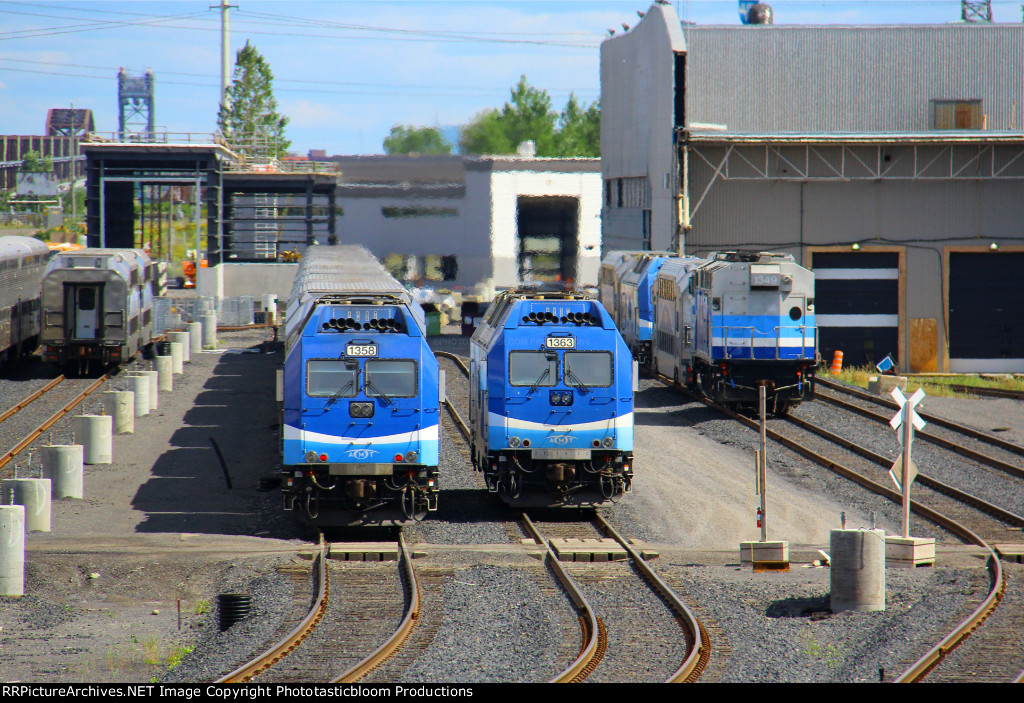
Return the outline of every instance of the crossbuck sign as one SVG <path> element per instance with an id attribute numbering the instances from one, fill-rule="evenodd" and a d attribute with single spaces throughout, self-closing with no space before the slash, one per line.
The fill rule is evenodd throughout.
<path id="1" fill-rule="evenodd" d="M 889 474 L 903 498 L 904 519 L 903 524 L 903 538 L 909 538 L 910 486 L 917 474 L 917 470 L 912 460 L 911 453 L 914 429 L 921 430 L 926 424 L 914 409 L 926 395 L 920 387 L 908 400 L 898 388 L 894 388 L 892 392 L 893 397 L 901 408 L 892 419 L 889 424 L 900 433 L 902 451 L 890 470 Z"/>

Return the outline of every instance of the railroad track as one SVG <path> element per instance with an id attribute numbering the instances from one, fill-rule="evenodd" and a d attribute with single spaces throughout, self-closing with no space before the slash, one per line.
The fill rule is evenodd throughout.
<path id="1" fill-rule="evenodd" d="M 315 558 L 315 589 L 297 591 L 297 600 L 311 600 L 312 605 L 299 622 L 292 620 L 280 628 L 275 642 L 268 650 L 219 679 L 216 683 L 236 683 L 241 682 L 272 683 L 326 681 L 333 683 L 350 683 L 358 681 L 393 656 L 408 638 L 420 614 L 419 585 L 411 555 L 400 532 L 398 538 L 398 567 L 402 585 L 397 586 L 388 562 L 344 562 L 330 566 L 326 546 L 321 539 L 320 549 Z M 400 621 L 396 629 L 388 633 L 389 611 Z M 383 642 L 370 653 L 365 650 L 375 642 Z M 401 611 L 393 606 L 396 601 L 402 601 Z M 329 597 L 333 583 L 335 597 Z"/>
<path id="2" fill-rule="evenodd" d="M 987 511 L 983 513 L 973 506 L 974 515 L 971 528 L 920 500 L 927 490 L 920 486 L 916 491 L 917 499 L 910 503 L 913 512 L 949 531 L 967 543 L 976 545 L 986 550 L 990 584 L 989 592 L 972 613 L 949 632 L 942 640 L 896 678 L 896 682 L 914 682 L 922 680 L 931 672 L 943 667 L 943 675 L 954 681 L 959 676 L 970 676 L 970 672 L 991 671 L 1003 676 L 1000 681 L 1012 680 L 1015 662 L 1019 664 L 1020 634 L 1024 629 L 1024 608 L 1014 607 L 997 609 L 1008 590 L 1001 559 L 991 543 L 972 529 L 978 521 L 993 519 Z M 773 429 L 768 429 L 767 436 L 812 461 L 900 505 L 903 496 L 868 476 L 808 448 L 798 441 Z M 687 391 L 666 377 L 657 376 L 661 383 L 726 414 L 752 429 L 758 429 L 757 422 Z M 1005 522 L 1001 529 L 989 522 L 985 531 L 1006 534 Z M 1016 603 L 1018 591 L 1012 590 L 1010 599 Z M 1000 657 L 1001 665 L 993 666 L 993 657 Z M 949 655 L 963 645 L 955 658 Z M 990 620 L 995 625 L 990 629 L 986 624 Z M 1015 590 L 1020 579 L 1013 579 Z M 1014 520 L 1024 519 L 1014 515 Z"/>
<path id="3" fill-rule="evenodd" d="M 79 379 L 66 380 L 64 376 L 59 376 L 20 401 L 0 416 L 0 461 L 0 478 L 12 476 L 14 471 L 6 466 L 41 436 L 108 381 L 112 374 L 105 374 L 92 382 Z M 45 418 L 40 423 L 40 412 Z"/>
<path id="4" fill-rule="evenodd" d="M 940 436 L 932 430 L 925 430 L 914 433 L 921 439 L 971 458 L 1018 477 L 1024 477 L 1024 468 L 1021 468 L 1019 459 L 1015 462 L 1008 459 L 1015 457 L 1024 457 L 1024 447 L 971 427 L 922 411 L 917 411 L 919 416 L 933 426 L 953 432 L 958 436 L 954 442 Z M 816 399 L 887 424 L 892 416 L 868 410 L 865 405 L 882 406 L 895 412 L 898 408 L 896 402 L 822 378 L 817 378 L 815 384 L 818 391 L 823 387 L 833 393 L 816 393 Z M 961 445 L 964 437 L 1000 450 L 1006 454 L 1007 458 L 989 455 L 984 452 L 970 449 Z M 860 403 L 847 402 L 840 399 L 837 394 L 843 394 L 857 399 Z"/>
<path id="5" fill-rule="evenodd" d="M 524 531 L 545 550 L 544 559 L 576 608 L 581 629 L 581 647 L 579 656 L 550 682 L 579 682 L 599 671 L 610 641 L 602 619 L 598 618 L 584 591 L 598 592 L 609 579 L 625 583 L 639 575 L 669 609 L 670 615 L 683 630 L 683 655 L 662 680 L 674 683 L 696 681 L 707 665 L 711 649 L 707 632 L 685 604 L 650 567 L 638 552 L 597 513 L 586 523 L 575 522 L 545 523 L 544 531 L 557 531 L 561 534 L 599 536 L 613 540 L 628 557 L 627 561 L 584 565 L 563 563 L 553 549 L 550 535 L 544 534 L 525 512 L 520 520 Z M 628 638 L 619 638 L 618 643 L 622 650 L 609 659 L 629 666 L 632 670 L 651 657 L 645 651 L 651 643 Z M 468 427 L 453 404 L 446 399 L 446 408 L 468 442 L 470 433 Z M 624 599 L 617 609 L 624 617 L 637 616 L 636 598 Z M 450 360 L 468 378 L 468 370 L 460 357 L 446 352 L 435 352 L 437 356 Z M 620 671 L 610 674 L 613 680 Z M 583 580 L 585 585 L 581 587 L 577 580 Z"/>

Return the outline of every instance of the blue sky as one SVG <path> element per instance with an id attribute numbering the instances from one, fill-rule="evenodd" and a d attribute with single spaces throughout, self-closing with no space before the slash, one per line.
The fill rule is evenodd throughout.
<path id="1" fill-rule="evenodd" d="M 651 2 L 614 0 L 556 1 L 421 0 L 417 2 L 232 0 L 231 45 L 232 55 L 249 39 L 268 61 L 274 73 L 279 110 L 291 118 L 287 133 L 297 154 L 317 147 L 338 154 L 382 153 L 382 141 L 394 123 L 442 127 L 464 123 L 481 110 L 502 105 L 520 75 L 551 94 L 555 108 L 561 110 L 571 91 L 588 104 L 599 97 L 599 45 L 609 29 L 635 23 Z M 93 109 L 99 132 L 113 132 L 117 126 L 117 69 L 140 74 L 151 67 L 156 77 L 156 124 L 170 132 L 212 132 L 215 126 L 220 70 L 220 12 L 208 8 L 220 0 L 135 0 L 131 2 L 101 2 L 89 0 L 0 1 L 0 134 L 42 134 L 47 108 L 73 106 Z M 777 24 L 909 24 L 959 21 L 960 0 L 779 0 L 772 2 Z M 673 3 L 681 19 L 704 24 L 738 24 L 736 0 L 681 0 Z M 1021 22 L 1021 0 L 992 2 L 996 22 Z"/>

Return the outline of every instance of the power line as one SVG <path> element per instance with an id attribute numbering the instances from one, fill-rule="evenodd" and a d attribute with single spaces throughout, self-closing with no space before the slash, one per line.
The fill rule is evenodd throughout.
<path id="1" fill-rule="evenodd" d="M 484 97 L 499 92 L 504 92 L 508 89 L 491 89 L 481 88 L 479 94 L 473 94 L 444 92 L 446 87 L 434 88 L 421 86 L 417 91 L 416 87 L 403 88 L 406 94 L 416 94 L 452 98 L 463 98 Z M 314 91 L 318 94 L 343 95 L 388 96 L 395 94 L 395 86 L 379 85 L 377 90 L 363 88 L 335 89 L 321 87 Z M 47 71 L 39 69 L 13 68 L 0 65 L 0 71 L 90 79 L 108 81 L 113 80 L 109 74 L 100 75 L 62 71 Z M 157 79 L 160 85 L 177 85 L 215 89 L 219 86 L 211 75 L 211 81 L 206 83 Z M 546 91 L 550 94 L 564 95 L 574 92 L 581 98 L 589 94 L 596 94 L 598 90 L 590 91 L 582 90 L 578 89 L 551 89 Z M 302 93 L 310 94 L 309 88 L 299 87 L 279 87 L 275 80 L 274 92 Z M 318 83 L 318 81 L 295 81 Z"/>
<path id="2" fill-rule="evenodd" d="M 383 91 L 400 90 L 436 94 L 438 90 L 447 91 L 449 96 L 459 96 L 454 91 L 471 93 L 465 97 L 484 96 L 494 93 L 496 89 L 490 86 L 455 86 L 443 84 L 433 85 L 420 83 L 410 84 L 397 84 L 374 82 L 337 81 L 321 79 L 294 79 L 275 77 L 275 91 L 282 83 L 363 88 L 377 88 Z M 72 69 L 87 69 L 108 72 L 104 75 L 97 75 L 52 71 L 48 71 L 0 67 L 1 70 L 104 79 L 108 79 L 122 67 L 116 67 L 12 58 L 0 56 L 0 65 L 4 62 L 58 67 Z M 211 84 L 205 83 L 176 82 L 163 80 L 162 76 L 176 76 L 215 79 L 214 74 L 203 74 L 155 69 L 154 73 L 158 75 L 161 84 L 188 85 L 206 87 Z M 580 92 L 579 87 L 569 88 L 556 88 L 546 89 L 550 93 L 567 94 L 574 91 Z M 307 88 L 290 88 L 284 87 L 280 90 L 308 91 Z M 591 91 L 582 91 L 583 94 L 599 92 L 595 89 Z M 131 66 L 123 66 L 127 70 L 133 70 Z M 378 94 L 372 92 L 360 93 L 361 94 Z"/>

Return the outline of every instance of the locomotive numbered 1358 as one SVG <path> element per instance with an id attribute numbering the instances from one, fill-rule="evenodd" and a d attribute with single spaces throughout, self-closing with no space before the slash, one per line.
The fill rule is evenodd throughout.
<path id="1" fill-rule="evenodd" d="M 396 525 L 423 518 L 428 511 L 437 510 L 439 443 L 439 378 L 437 361 L 426 342 L 424 314 L 411 296 L 366 249 L 353 246 L 312 246 L 306 250 L 290 297 L 285 324 L 286 348 L 283 376 L 283 488 L 285 509 L 298 511 L 305 520 L 317 526 Z"/>

